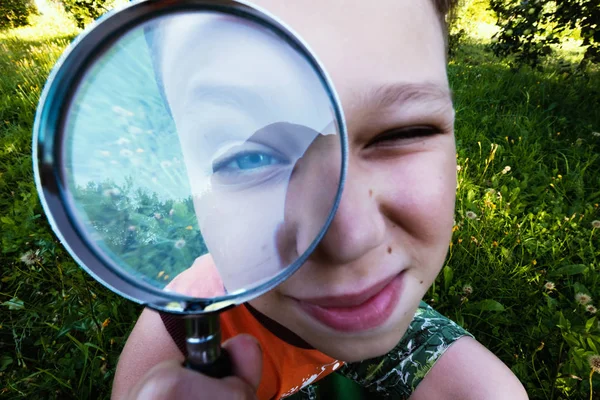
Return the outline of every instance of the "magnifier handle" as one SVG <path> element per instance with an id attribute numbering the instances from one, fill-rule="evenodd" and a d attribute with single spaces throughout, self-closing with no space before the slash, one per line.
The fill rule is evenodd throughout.
<path id="1" fill-rule="evenodd" d="M 188 359 L 184 362 L 184 366 L 189 369 L 199 372 L 210 377 L 217 378 L 223 378 L 228 376 L 232 376 L 233 372 L 232 364 L 230 355 L 225 349 L 221 349 L 220 355 L 216 361 L 210 364 L 202 364 L 194 363 L 192 360 Z"/>

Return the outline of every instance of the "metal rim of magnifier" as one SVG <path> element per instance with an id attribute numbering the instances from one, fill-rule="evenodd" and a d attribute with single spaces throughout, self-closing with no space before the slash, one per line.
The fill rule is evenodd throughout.
<path id="1" fill-rule="evenodd" d="M 142 0 L 105 14 L 87 30 L 80 34 L 63 54 L 53 69 L 44 87 L 36 113 L 33 130 L 33 165 L 35 182 L 44 211 L 54 231 L 63 245 L 78 264 L 97 280 L 113 291 L 130 300 L 158 310 L 179 314 L 199 314 L 222 310 L 242 303 L 258 296 L 273 288 L 293 274 L 307 259 L 322 239 L 332 221 L 339 204 L 346 176 L 348 147 L 346 125 L 340 102 L 331 80 L 320 62 L 304 41 L 290 28 L 270 13 L 245 1 L 231 0 Z M 87 239 L 68 204 L 69 197 L 63 165 L 62 142 L 66 114 L 80 82 L 88 68 L 123 34 L 156 17 L 199 11 L 218 11 L 254 21 L 280 36 L 306 59 L 318 75 L 331 100 L 338 124 L 342 156 L 339 183 L 331 211 L 320 232 L 305 252 L 295 261 L 272 278 L 256 287 L 211 299 L 195 298 L 161 290 L 144 282 L 138 281 L 121 271 L 114 261 L 106 258 L 92 241 Z"/>

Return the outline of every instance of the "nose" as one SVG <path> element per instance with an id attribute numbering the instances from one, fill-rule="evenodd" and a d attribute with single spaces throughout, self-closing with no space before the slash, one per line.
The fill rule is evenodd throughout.
<path id="1" fill-rule="evenodd" d="M 378 201 L 374 192 L 373 183 L 369 173 L 363 169 L 350 157 L 347 176 L 341 199 L 333 219 L 323 239 L 312 256 L 312 260 L 334 265 L 352 263 L 382 244 L 385 233 L 385 221 L 380 209 Z"/>
<path id="2" fill-rule="evenodd" d="M 339 182 L 341 167 L 341 149 L 339 138 L 332 135 L 316 137 L 301 159 L 296 163 L 288 188 L 285 207 L 286 222 L 284 230 L 286 234 L 280 236 L 280 249 L 289 255 L 293 253 L 297 255 L 302 254 L 313 241 L 326 220 L 332 208 Z M 351 263 L 382 244 L 385 234 L 385 219 L 381 212 L 375 190 L 375 185 L 367 169 L 361 168 L 358 161 L 349 156 L 348 171 L 340 202 L 330 225 L 323 238 L 310 256 L 310 260 L 320 264 L 337 265 Z"/>

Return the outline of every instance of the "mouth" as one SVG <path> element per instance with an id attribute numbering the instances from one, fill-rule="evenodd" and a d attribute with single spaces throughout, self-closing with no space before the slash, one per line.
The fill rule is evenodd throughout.
<path id="1" fill-rule="evenodd" d="M 370 287 L 360 292 L 336 296 L 302 299 L 295 299 L 302 311 L 328 327 L 341 332 L 359 332 L 375 328 L 383 324 L 390 316 L 396 307 L 402 290 L 404 273 L 402 272 Z"/>

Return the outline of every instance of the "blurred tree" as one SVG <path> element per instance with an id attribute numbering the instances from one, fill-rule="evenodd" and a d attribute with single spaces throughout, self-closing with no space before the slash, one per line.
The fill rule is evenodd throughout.
<path id="1" fill-rule="evenodd" d="M 600 0 L 490 0 L 490 7 L 496 13 L 500 30 L 494 37 L 492 48 L 495 54 L 501 56 L 514 55 L 518 64 L 527 64 L 536 67 L 543 57 L 552 53 L 550 45 L 559 43 L 562 36 L 569 31 L 573 31 L 581 37 L 581 46 L 587 47 L 582 62 L 582 66 L 592 63 L 600 63 Z"/>
<path id="2" fill-rule="evenodd" d="M 76 22 L 79 28 L 84 28 L 89 23 L 95 20 L 110 9 L 113 3 L 113 0 L 61 0 L 66 12 L 69 13 Z"/>
<path id="3" fill-rule="evenodd" d="M 11 28 L 27 25 L 29 15 L 33 13 L 37 13 L 37 9 L 33 1 L 34 0 L 0 0 L 0 29 Z"/>

